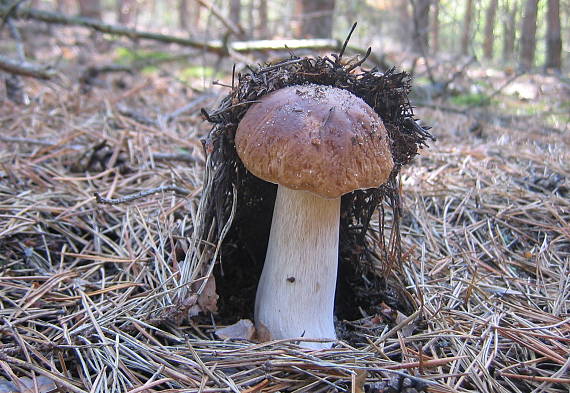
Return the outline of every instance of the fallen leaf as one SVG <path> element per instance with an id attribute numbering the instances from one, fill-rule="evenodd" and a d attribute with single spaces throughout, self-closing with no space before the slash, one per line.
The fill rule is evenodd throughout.
<path id="1" fill-rule="evenodd" d="M 383 318 L 380 316 L 376 314 L 371 318 L 370 322 L 373 326 L 377 326 L 381 324 L 383 322 Z"/>
<path id="2" fill-rule="evenodd" d="M 248 319 L 242 319 L 237 322 L 231 325 L 221 328 L 215 330 L 216 335 L 221 339 L 243 339 L 250 340 L 254 337 L 255 333 L 255 328 L 252 322 Z"/>
<path id="3" fill-rule="evenodd" d="M 198 298 L 198 304 L 203 311 L 218 312 L 217 301 L 219 297 L 216 291 L 216 283 L 213 275 L 208 278 L 208 279 L 204 288 L 202 292 Z"/>
<path id="4" fill-rule="evenodd" d="M 197 303 L 190 307 L 188 313 L 188 317 L 190 318 L 197 315 L 201 312 L 212 312 L 214 313 L 218 311 L 217 302 L 219 296 L 216 292 L 216 285 L 214 276 L 212 274 L 208 279 L 200 295 L 198 296 Z"/>
<path id="5" fill-rule="evenodd" d="M 256 341 L 260 342 L 264 342 L 271 341 L 271 335 L 268 328 L 263 324 L 258 322 L 258 326 L 256 328 L 256 333 L 255 337 Z"/>
<path id="6" fill-rule="evenodd" d="M 392 321 L 396 320 L 397 316 L 397 314 L 395 310 L 384 302 L 381 302 L 380 305 L 382 315 L 383 315 L 391 321 Z"/>

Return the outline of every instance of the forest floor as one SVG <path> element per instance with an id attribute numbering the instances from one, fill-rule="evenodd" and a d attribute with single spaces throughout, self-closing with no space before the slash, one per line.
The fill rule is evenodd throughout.
<path id="1" fill-rule="evenodd" d="M 40 391 L 51 391 L 54 383 L 63 391 L 76 392 L 224 392 L 330 391 L 373 392 L 403 391 L 462 392 L 567 392 L 570 384 L 570 84 L 561 77 L 535 74 L 519 75 L 472 65 L 451 82 L 445 98 L 436 98 L 424 75 L 417 75 L 416 114 L 438 138 L 402 171 L 402 234 L 405 256 L 402 270 L 396 274 L 418 307 L 408 315 L 388 302 L 380 315 L 365 315 L 349 324 L 358 327 L 358 340 L 345 340 L 329 350 L 311 351 L 287 341 L 261 343 L 215 336 L 219 324 L 215 288 L 195 301 L 202 316 L 180 322 L 163 318 L 175 295 L 177 266 L 188 252 L 201 194 L 205 159 L 200 140 L 211 128 L 200 114 L 200 108 L 215 108 L 232 83 L 226 64 L 196 54 L 181 61 L 152 64 L 134 72 L 86 71 L 105 64 L 130 64 L 138 60 L 165 56 L 155 48 L 143 50 L 122 49 L 104 41 L 82 49 L 62 41 L 58 78 L 45 82 L 25 78 L 26 103 L 19 104 L 7 99 L 8 91 L 0 89 L 0 358 L 0 388 L 23 390 L 35 379 Z M 128 203 L 98 204 L 95 192 L 106 198 L 124 197 L 160 187 L 167 187 Z M 455 70 L 434 68 L 437 79 L 447 81 Z M 51 58 L 50 46 L 35 48 L 38 58 Z"/>

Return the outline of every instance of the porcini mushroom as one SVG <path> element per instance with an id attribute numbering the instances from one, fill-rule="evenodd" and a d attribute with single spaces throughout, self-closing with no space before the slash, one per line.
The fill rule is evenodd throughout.
<path id="1" fill-rule="evenodd" d="M 357 190 L 378 187 L 387 181 L 394 166 L 386 130 L 379 116 L 362 99 L 343 89 L 320 85 L 309 84 L 282 88 L 263 97 L 250 107 L 238 125 L 235 137 L 236 151 L 245 166 L 254 176 L 278 185 L 266 257 L 255 300 L 255 322 L 258 332 L 263 332 L 272 339 L 295 338 L 336 339 L 333 315 L 338 258 L 340 207 L 341 195 Z M 331 343 L 303 342 L 306 347 L 317 348 L 330 347 Z"/>

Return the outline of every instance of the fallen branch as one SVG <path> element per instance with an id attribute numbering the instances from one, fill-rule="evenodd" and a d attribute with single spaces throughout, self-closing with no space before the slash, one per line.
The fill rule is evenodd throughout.
<path id="1" fill-rule="evenodd" d="M 226 55 L 229 51 L 242 52 L 272 50 L 276 51 L 281 50 L 310 49 L 317 50 L 337 50 L 341 47 L 339 41 L 334 39 L 309 39 L 238 41 L 225 43 L 221 40 L 201 41 L 133 29 L 122 26 L 105 23 L 94 19 L 76 16 L 69 16 L 58 13 L 41 10 L 26 8 L 14 10 L 3 5 L 0 9 L 0 17 L 4 17 L 12 11 L 12 16 L 16 18 L 38 20 L 46 23 L 81 26 L 89 28 L 99 32 L 115 35 L 128 37 L 132 39 L 145 39 L 191 47 L 222 55 Z"/>
<path id="2" fill-rule="evenodd" d="M 17 75 L 33 77 L 40 79 L 49 79 L 56 75 L 55 70 L 45 66 L 35 64 L 28 62 L 23 62 L 14 60 L 1 55 L 0 56 L 0 69 L 9 73 Z"/>
<path id="3" fill-rule="evenodd" d="M 189 39 L 165 35 L 156 33 L 140 31 L 122 26 L 109 24 L 103 22 L 95 19 L 77 16 L 69 16 L 59 13 L 28 8 L 20 8 L 12 10 L 8 7 L 4 6 L 0 8 L 0 17 L 5 17 L 11 10 L 12 12 L 12 17 L 20 19 L 29 19 L 38 20 L 46 23 L 81 26 L 89 28 L 99 32 L 122 36 L 126 36 L 133 39 L 137 38 L 144 39 L 149 39 L 162 42 L 173 43 L 196 48 L 204 49 L 214 52 L 220 52 L 224 49 L 221 44 L 212 44 Z"/>
<path id="4" fill-rule="evenodd" d="M 246 52 L 272 50 L 295 50 L 302 49 L 325 50 L 323 49 L 338 50 L 340 47 L 340 42 L 335 39 L 283 39 L 281 40 L 266 40 L 244 41 L 238 41 L 229 43 L 228 48 L 237 52 Z"/>

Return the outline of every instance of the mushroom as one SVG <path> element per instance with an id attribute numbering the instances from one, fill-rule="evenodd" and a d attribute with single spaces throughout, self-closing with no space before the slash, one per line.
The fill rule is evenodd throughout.
<path id="1" fill-rule="evenodd" d="M 268 94 L 252 105 L 239 123 L 235 136 L 237 154 L 245 166 L 254 176 L 278 185 L 266 257 L 257 290 L 255 304 L 255 323 L 258 333 L 268 339 L 302 338 L 336 340 L 334 321 L 334 305 L 338 258 L 341 195 L 357 190 L 378 187 L 387 181 L 394 166 L 385 127 L 375 111 L 360 98 L 343 89 L 320 85 L 309 84 L 285 87 Z M 316 349 L 330 347 L 332 342 L 304 341 L 304 346 Z"/>

